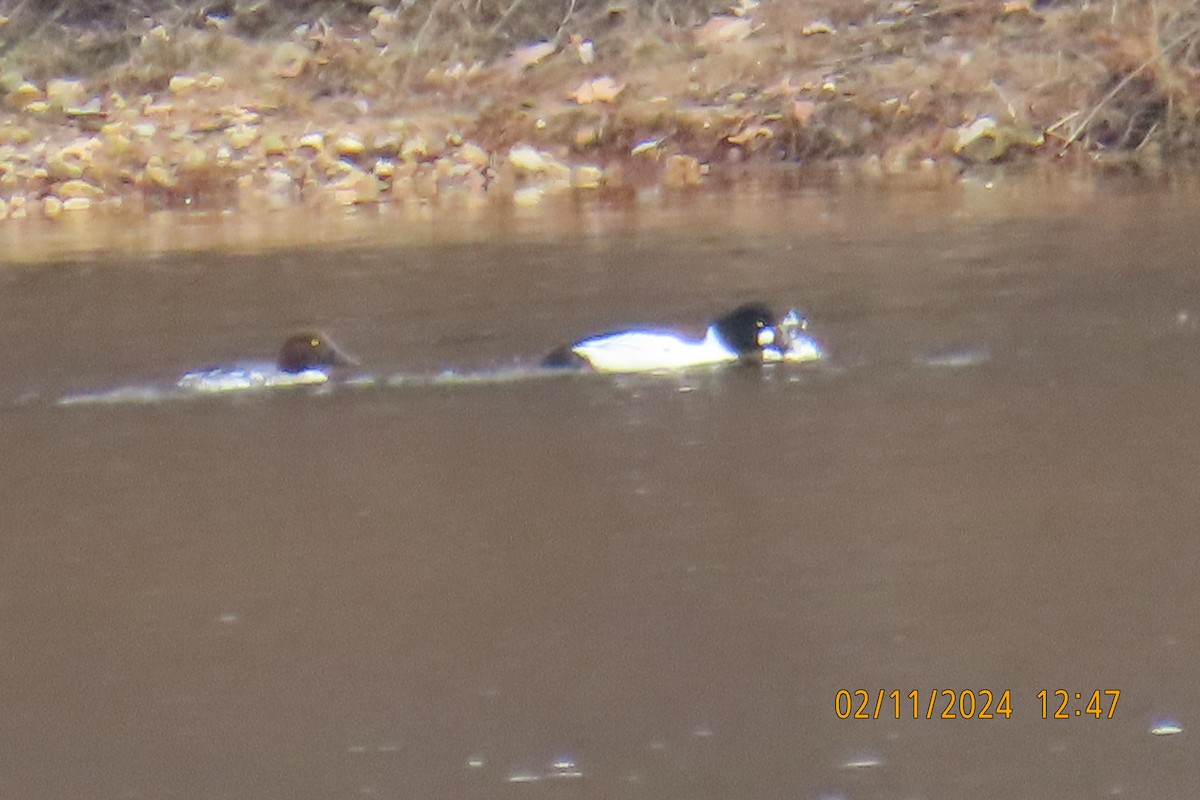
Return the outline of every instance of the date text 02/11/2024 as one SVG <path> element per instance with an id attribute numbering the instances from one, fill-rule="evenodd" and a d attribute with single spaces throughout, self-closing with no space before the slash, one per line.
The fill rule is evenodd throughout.
<path id="1" fill-rule="evenodd" d="M 834 710 L 839 719 L 877 719 L 891 717 L 898 720 L 910 718 L 915 719 L 1009 719 L 1013 714 L 1011 690 L 930 690 L 926 692 L 914 689 L 906 693 L 881 689 L 877 691 L 840 689 L 835 693 Z M 1084 717 L 1113 719 L 1121 690 L 1095 690 L 1088 692 L 1072 692 L 1061 689 L 1049 691 L 1043 689 L 1036 694 L 1042 719 L 1065 719 Z"/>

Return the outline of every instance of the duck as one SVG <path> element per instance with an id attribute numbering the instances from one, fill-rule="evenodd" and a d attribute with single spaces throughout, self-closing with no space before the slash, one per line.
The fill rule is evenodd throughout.
<path id="1" fill-rule="evenodd" d="M 726 364 L 805 363 L 819 360 L 824 354 L 820 344 L 806 333 L 807 321 L 794 308 L 781 318 L 776 316 L 765 303 L 752 302 L 741 305 L 710 323 L 702 340 L 689 339 L 673 331 L 637 329 L 595 335 L 555 349 L 542 359 L 542 367 L 548 369 L 571 369 L 607 373 L 663 372 Z"/>
<path id="2" fill-rule="evenodd" d="M 212 366 L 184 373 L 175 384 L 180 389 L 204 392 L 222 392 L 246 389 L 323 384 L 329 380 L 332 372 L 337 367 L 358 365 L 358 361 L 347 354 L 326 335 L 318 331 L 304 331 L 288 336 L 280 349 L 275 362 L 242 362 L 227 366 Z"/>

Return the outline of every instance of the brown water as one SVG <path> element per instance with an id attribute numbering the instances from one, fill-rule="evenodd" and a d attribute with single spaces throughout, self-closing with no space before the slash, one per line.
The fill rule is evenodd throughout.
<path id="1" fill-rule="evenodd" d="M 360 223 L 355 246 L 145 255 L 61 250 L 55 263 L 0 266 L 3 463 L 0 473 L 0 798 L 1058 798 L 1195 796 L 1200 787 L 1195 725 L 1200 716 L 1200 536 L 1200 292 L 1198 195 L 1183 188 L 1111 186 L 1063 200 L 1040 186 L 1002 194 L 975 185 L 945 196 L 803 192 L 676 199 L 660 207 L 575 209 L 548 219 L 531 210 L 414 242 L 408 228 Z M 509 369 L 570 338 L 628 323 L 692 324 L 750 297 L 804 308 L 831 355 L 826 366 L 641 378 L 584 377 L 273 393 L 207 400 L 57 407 L 62 394 L 169 378 L 190 366 L 269 352 L 289 329 L 319 324 L 379 374 Z M 1011 718 L 925 720 L 928 693 L 941 689 L 1011 691 Z M 921 717 L 839 720 L 837 690 L 921 692 Z M 1122 692 L 1113 719 L 1074 716 L 1095 689 Z M 1043 720 L 1038 691 L 1070 691 L 1069 720 Z M 1169 721 L 1185 728 L 1174 736 L 1150 732 Z"/>

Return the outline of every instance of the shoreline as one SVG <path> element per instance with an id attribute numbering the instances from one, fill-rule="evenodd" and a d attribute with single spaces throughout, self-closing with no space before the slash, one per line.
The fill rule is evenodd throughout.
<path id="1" fill-rule="evenodd" d="M 1179 0 L 1140 10 L 1113 5 L 1110 14 L 1041 2 L 969 3 L 950 9 L 914 2 L 839 4 L 744 1 L 690 25 L 648 21 L 615 4 L 599 18 L 563 20 L 553 41 L 532 41 L 485 60 L 423 35 L 441 4 L 435 0 L 427 17 L 377 5 L 351 22 L 306 21 L 281 39 L 238 36 L 224 17 L 168 23 L 146 19 L 127 56 L 86 77 L 51 74 L 29 54 L 37 41 L 5 54 L 1 81 L 5 125 L 0 130 L 0 223 L 108 214 L 144 216 L 163 210 L 242 211 L 442 204 L 534 207 L 556 196 L 628 194 L 734 183 L 773 164 L 788 164 L 813 178 L 937 189 L 998 169 L 1029 173 L 1069 173 L 1096 169 L 1155 175 L 1194 165 L 1193 120 L 1200 109 L 1200 15 Z"/>
<path id="2" fill-rule="evenodd" d="M 740 242 L 764 241 L 800 227 L 815 245 L 827 238 L 863 237 L 873 240 L 984 225 L 1011 224 L 1015 230 L 1079 218 L 1134 219 L 1162 205 L 1162 224 L 1192 224 L 1179 216 L 1181 197 L 1200 198 L 1200 171 L 1186 171 L 1149 177 L 1116 172 L 993 169 L 989 175 L 970 171 L 951 183 L 930 187 L 908 181 L 864 179 L 856 171 L 814 180 L 811 171 L 783 164 L 747 169 L 730 182 L 715 178 L 695 187 L 671 190 L 654 185 L 638 191 L 573 191 L 547 196 L 535 205 L 523 206 L 501 201 L 471 202 L 457 195 L 424 201 L 363 204 L 344 207 L 300 206 L 285 209 L 167 210 L 146 213 L 103 207 L 51 217 L 33 215 L 0 224 L 0 249 L 7 267 L 75 261 L 94 265 L 118 264 L 127 258 L 159 260 L 186 254 L 232 254 L 252 256 L 301 247 L 327 250 L 334 262 L 342 251 L 361 250 L 553 245 L 607 237 L 643 237 Z"/>

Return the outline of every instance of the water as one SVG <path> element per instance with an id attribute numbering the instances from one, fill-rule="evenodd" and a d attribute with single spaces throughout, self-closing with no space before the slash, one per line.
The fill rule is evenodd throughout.
<path id="1" fill-rule="evenodd" d="M 884 798 L 1186 796 L 1200 787 L 1195 740 L 1200 490 L 1195 398 L 1200 395 L 1200 233 L 1193 190 L 1104 184 L 1092 194 L 967 189 L 940 195 L 868 195 L 821 191 L 674 200 L 662 208 L 571 210 L 551 224 L 525 215 L 429 241 L 359 220 L 355 246 L 299 247 L 232 255 L 222 250 L 146 253 L 60 251 L 54 262 L 0 267 L 3 464 L 0 480 L 0 797 Z M 824 366 L 666 376 L 523 379 L 524 369 L 553 345 L 618 324 L 656 322 L 700 329 L 708 316 L 755 297 L 804 310 L 832 356 Z M 289 330 L 322 326 L 377 374 L 431 376 L 449 367 L 503 379 L 284 391 L 173 402 L 56 406 L 69 393 L 170 380 L 189 367 L 270 354 Z M 1010 719 L 924 719 L 930 691 L 1010 691 Z M 921 719 L 897 719 L 886 699 L 881 719 L 838 719 L 834 703 L 839 689 L 871 693 L 920 690 Z M 1095 690 L 1121 690 L 1113 719 L 1077 715 Z M 1038 691 L 1069 692 L 1068 720 L 1043 720 Z"/>

